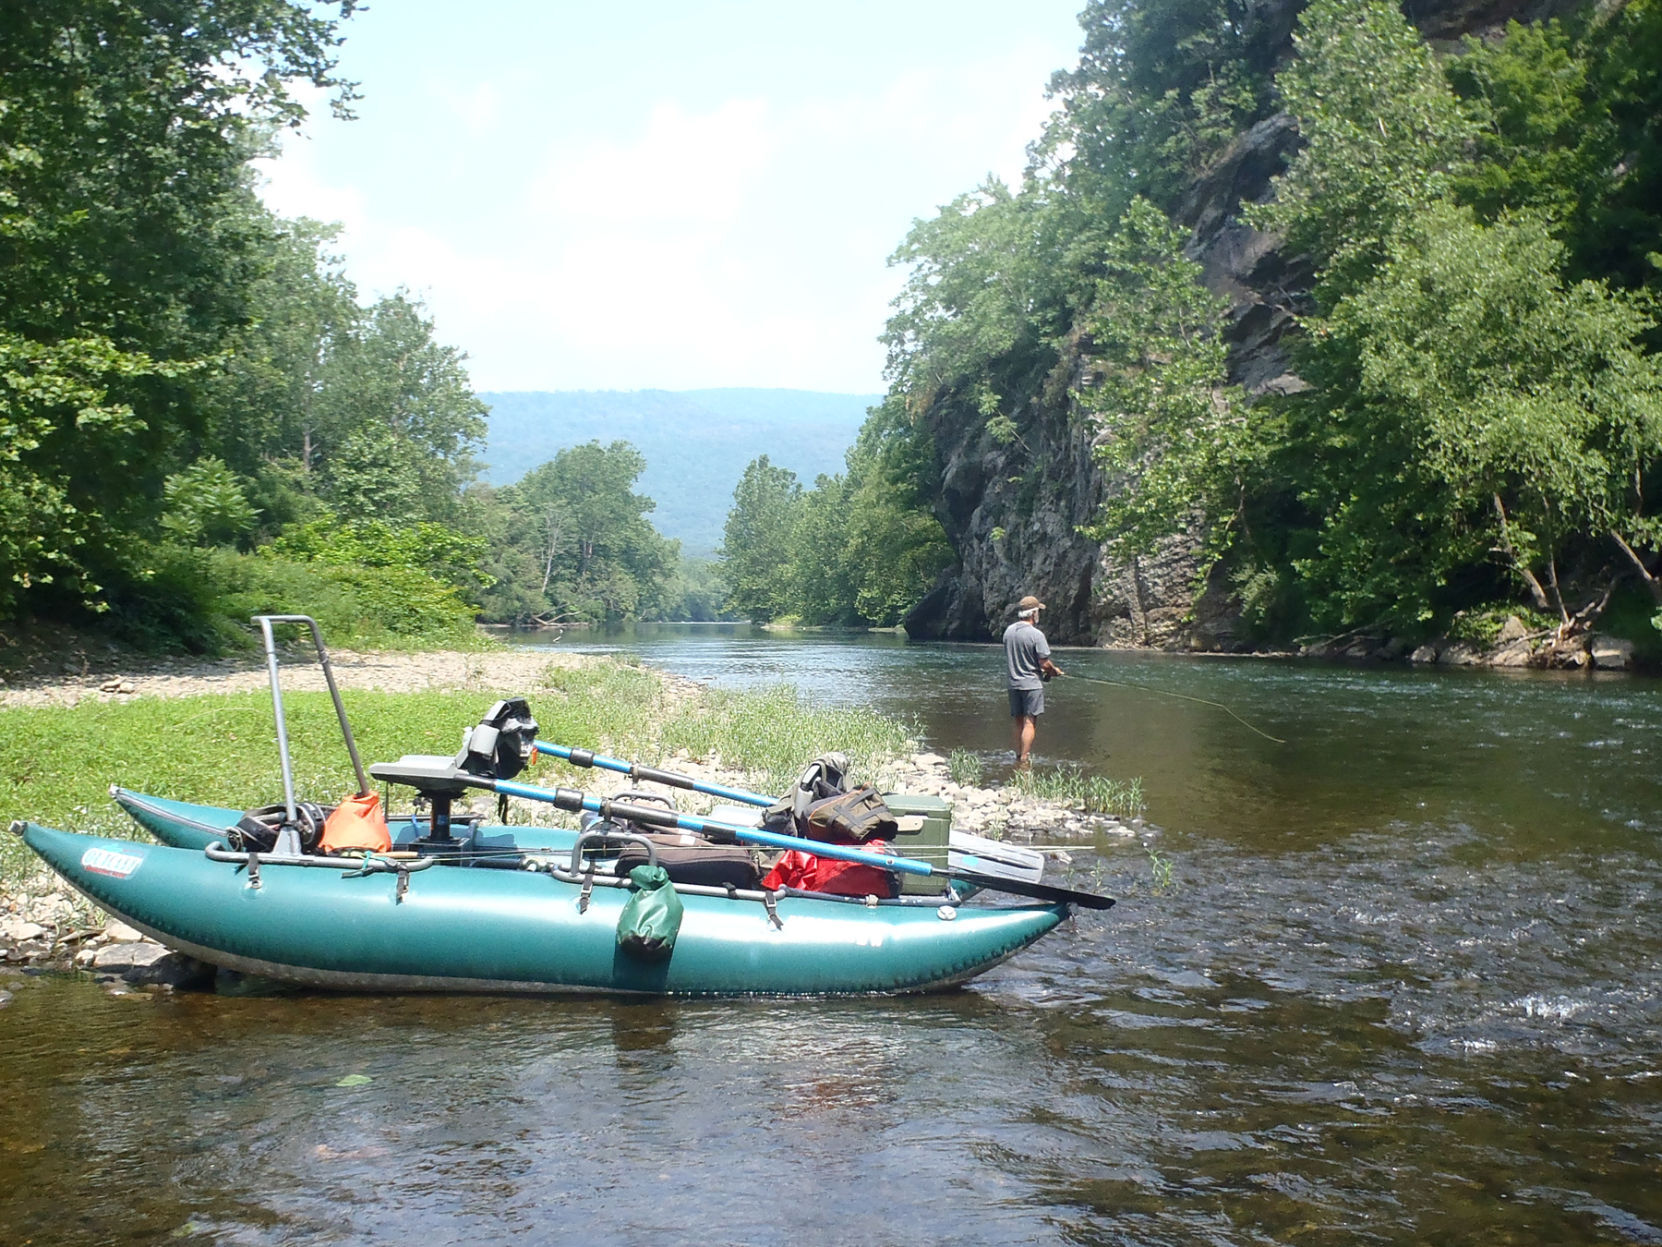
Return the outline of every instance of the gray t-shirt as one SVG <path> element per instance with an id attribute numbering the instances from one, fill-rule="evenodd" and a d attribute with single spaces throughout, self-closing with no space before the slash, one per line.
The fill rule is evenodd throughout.
<path id="1" fill-rule="evenodd" d="M 1014 690 L 1041 689 L 1044 682 L 1040 675 L 1040 661 L 1050 657 L 1050 650 L 1044 634 L 1030 621 L 1018 620 L 1007 628 L 1003 636 L 1008 672 L 1008 688 Z"/>

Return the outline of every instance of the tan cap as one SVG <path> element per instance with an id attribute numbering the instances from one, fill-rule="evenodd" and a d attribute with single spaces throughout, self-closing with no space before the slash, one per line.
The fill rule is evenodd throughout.
<path id="1" fill-rule="evenodd" d="M 1030 610 L 1044 608 L 1046 605 L 1035 596 L 1029 595 L 1023 597 L 1018 604 L 1018 613 L 1023 613 Z"/>

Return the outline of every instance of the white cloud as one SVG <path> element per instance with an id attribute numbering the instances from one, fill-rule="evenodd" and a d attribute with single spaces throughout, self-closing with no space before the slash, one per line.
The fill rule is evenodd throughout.
<path id="1" fill-rule="evenodd" d="M 710 113 L 692 114 L 673 101 L 655 104 L 635 142 L 595 142 L 574 153 L 557 144 L 544 153 L 544 169 L 533 181 L 529 192 L 532 204 L 555 218 L 637 222 L 732 221 L 739 211 L 749 187 L 768 162 L 777 143 L 767 124 L 767 106 L 760 100 L 729 100 Z"/>
<path id="2" fill-rule="evenodd" d="M 658 99 L 629 114 L 621 94 L 582 118 L 552 108 L 531 79 L 508 76 L 442 89 L 443 104 L 409 154 L 409 173 L 465 169 L 417 194 L 411 183 L 358 185 L 367 161 L 338 158 L 344 126 L 326 120 L 342 172 L 326 177 L 316 149 L 302 137 L 287 140 L 281 160 L 267 163 L 266 201 L 276 212 L 341 221 L 349 274 L 368 298 L 405 286 L 428 301 L 441 339 L 467 350 L 480 389 L 784 386 L 864 392 L 881 389 L 882 348 L 876 341 L 903 275 L 883 267 L 913 217 L 926 216 L 991 172 L 1016 182 L 1047 112 L 1039 52 L 1014 46 L 994 58 L 947 68 L 916 68 L 834 98 Z M 350 137 L 369 155 L 408 138 L 389 115 Z"/>

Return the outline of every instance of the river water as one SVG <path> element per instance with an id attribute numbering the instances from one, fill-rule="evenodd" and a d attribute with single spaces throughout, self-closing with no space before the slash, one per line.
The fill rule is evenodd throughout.
<path id="1" fill-rule="evenodd" d="M 1149 809 L 1141 836 L 1076 852 L 1070 881 L 1119 895 L 1113 911 L 1084 914 L 1016 959 L 953 995 L 868 1002 L 626 1002 L 264 996 L 111 997 L 82 981 L 30 980 L 0 1014 L 0 1239 L 8 1243 L 589 1243 L 1662 1244 L 1662 768 L 1662 684 L 1637 678 L 1340 667 L 1059 650 L 1037 760 L 1143 782 Z M 894 637 L 794 638 L 717 625 L 564 636 L 561 648 L 623 652 L 724 687 L 793 682 L 811 698 L 909 717 L 933 748 L 976 750 L 996 780 L 1010 761 L 998 653 L 988 646 L 908 645 Z"/>

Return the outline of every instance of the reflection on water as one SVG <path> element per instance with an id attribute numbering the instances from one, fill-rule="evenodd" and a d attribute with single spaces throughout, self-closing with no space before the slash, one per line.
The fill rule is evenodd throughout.
<path id="1" fill-rule="evenodd" d="M 1040 742 L 1045 756 L 1143 780 L 1175 887 L 1156 890 L 1143 845 L 1111 843 L 1078 856 L 1074 883 L 1098 883 L 1123 898 L 1108 914 L 1085 914 L 962 993 L 872 1002 L 613 1002 L 275 996 L 112 999 L 83 982 L 13 980 L 0 1073 L 0 1221 L 6 1242 L 399 1243 L 894 1243 L 1662 1243 L 1662 1000 L 1657 848 L 1662 819 L 1653 747 L 1662 718 L 1656 683 L 1137 658 L 1072 651 L 1068 670 L 1219 701 L 1289 744 L 1275 747 L 1207 707 L 1135 689 L 1053 684 Z M 996 661 L 988 646 L 908 646 L 893 638 L 807 641 L 685 630 L 561 644 L 620 647 L 717 684 L 794 681 L 814 696 L 913 712 L 936 748 L 975 748 L 997 762 L 1005 746 Z"/>

